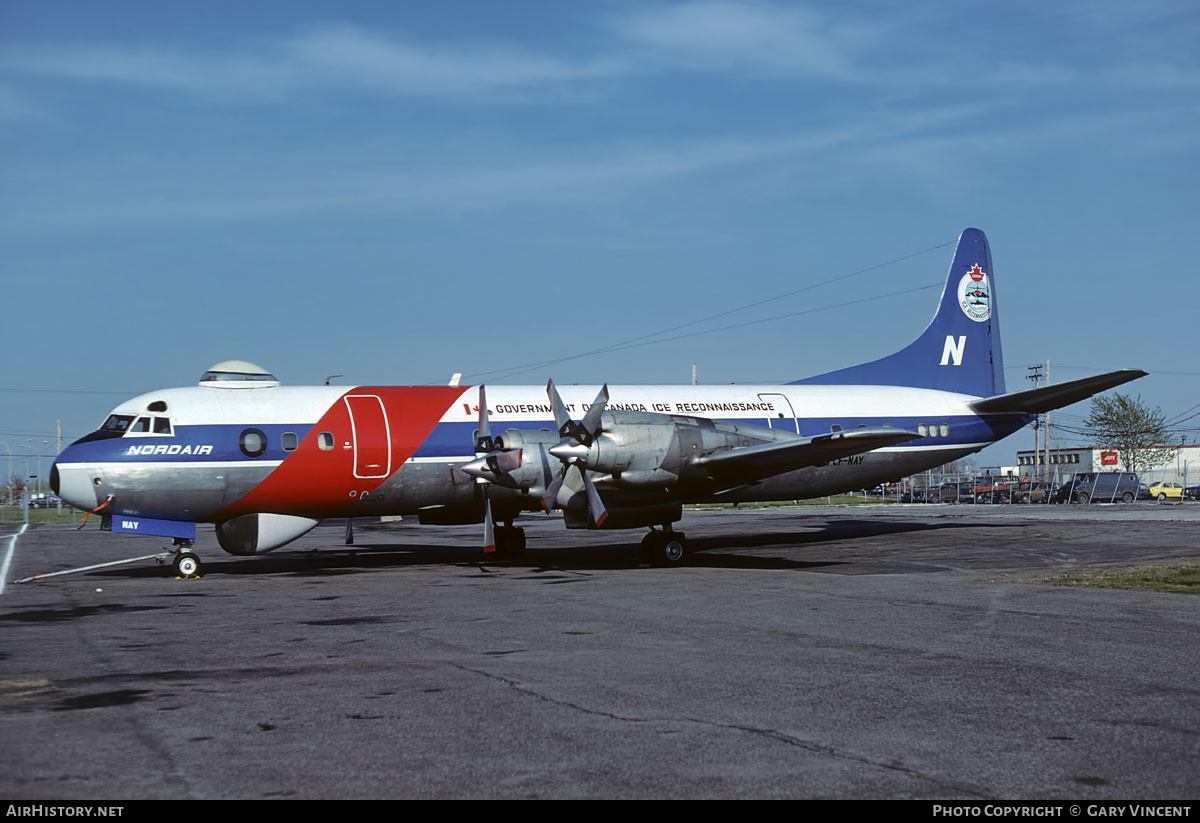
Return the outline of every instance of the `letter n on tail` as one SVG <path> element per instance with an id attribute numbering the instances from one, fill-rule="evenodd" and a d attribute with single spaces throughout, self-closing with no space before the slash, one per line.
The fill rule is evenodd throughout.
<path id="1" fill-rule="evenodd" d="M 957 337 L 957 343 L 953 336 L 947 334 L 940 364 L 942 366 L 948 365 L 952 359 L 954 366 L 961 366 L 966 339 L 965 335 Z"/>

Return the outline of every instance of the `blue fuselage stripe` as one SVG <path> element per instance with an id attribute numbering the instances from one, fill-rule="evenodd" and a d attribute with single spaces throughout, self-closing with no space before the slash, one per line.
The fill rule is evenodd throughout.
<path id="1" fill-rule="evenodd" d="M 245 424 L 177 426 L 173 435 L 140 435 L 78 443 L 71 446 L 70 461 L 79 463 L 142 462 L 161 462 L 198 463 L 235 461 L 249 464 L 283 460 L 292 452 L 282 449 L 281 440 L 283 433 L 293 433 L 301 442 L 313 428 L 310 423 L 254 425 L 267 436 L 268 449 L 258 457 L 249 457 L 239 449 L 239 436 L 248 428 Z M 1016 431 L 1031 420 L 1030 415 L 979 415 L 913 417 L 798 418 L 800 435 L 809 436 L 828 433 L 835 424 L 847 430 L 860 426 L 876 427 L 885 425 L 917 432 L 919 426 L 947 426 L 947 436 L 930 436 L 904 444 L 909 447 L 945 448 L 994 442 Z M 412 457 L 426 459 L 463 457 L 473 452 L 474 422 L 443 421 L 437 425 L 416 450 Z M 552 420 L 492 421 L 493 434 L 501 434 L 508 429 L 531 431 L 542 429 L 555 431 Z M 729 422 L 793 431 L 791 418 L 728 418 Z"/>

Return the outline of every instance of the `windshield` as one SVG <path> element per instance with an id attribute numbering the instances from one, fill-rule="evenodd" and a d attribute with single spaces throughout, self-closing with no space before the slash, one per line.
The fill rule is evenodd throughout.
<path id="1" fill-rule="evenodd" d="M 100 428 L 101 431 L 108 432 L 123 433 L 127 430 L 134 419 L 134 415 L 123 415 L 111 414 Z"/>

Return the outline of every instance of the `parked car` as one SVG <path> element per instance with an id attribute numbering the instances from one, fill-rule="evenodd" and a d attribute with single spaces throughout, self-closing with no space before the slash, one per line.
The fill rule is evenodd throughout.
<path id="1" fill-rule="evenodd" d="M 949 481 L 944 483 L 939 487 L 929 490 L 927 497 L 927 502 L 936 503 L 972 502 L 974 496 L 974 484 L 967 482 L 955 482 Z"/>
<path id="2" fill-rule="evenodd" d="M 1200 485 L 1196 485 L 1194 486 L 1189 486 L 1184 488 L 1183 494 L 1185 499 L 1200 500 Z"/>
<path id="3" fill-rule="evenodd" d="M 35 509 L 47 509 L 57 507 L 59 503 L 59 498 L 52 494 L 39 494 L 31 496 L 28 506 Z"/>
<path id="4" fill-rule="evenodd" d="M 1048 503 L 1059 487 L 1055 484 L 1046 482 L 1022 483 L 1010 490 L 1011 500 L 1016 503 Z"/>
<path id="5" fill-rule="evenodd" d="M 1138 494 L 1139 482 L 1137 474 L 1120 472 L 1088 472 L 1075 474 L 1069 481 L 1061 486 L 1054 497 L 1053 502 L 1058 503 L 1076 502 L 1080 503 L 1099 502 L 1132 503 Z"/>
<path id="6" fill-rule="evenodd" d="M 1148 487 L 1149 494 L 1151 499 L 1157 499 L 1160 503 L 1164 503 L 1168 500 L 1182 500 L 1183 496 L 1183 488 L 1182 484 L 1175 482 L 1158 482 Z"/>
<path id="7" fill-rule="evenodd" d="M 1016 485 L 1016 481 L 1007 479 L 998 479 L 987 478 L 984 482 L 974 487 L 974 503 L 1005 503 L 1009 502 L 1011 489 Z"/>

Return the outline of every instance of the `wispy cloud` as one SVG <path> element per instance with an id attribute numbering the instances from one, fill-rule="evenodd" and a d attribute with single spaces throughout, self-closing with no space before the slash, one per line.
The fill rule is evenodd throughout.
<path id="1" fill-rule="evenodd" d="M 236 52 L 206 53 L 175 48 L 139 48 L 116 44 L 76 46 L 7 44 L 0 52 L 0 69 L 14 76 L 30 75 L 96 83 L 113 83 L 237 99 L 288 96 L 319 90 L 358 89 L 373 93 L 412 95 L 484 95 L 495 92 L 605 76 L 624 70 L 616 60 L 566 60 L 507 45 L 416 44 L 400 36 L 385 37 L 345 23 L 309 27 L 291 36 L 263 40 L 254 48 Z"/>
<path id="2" fill-rule="evenodd" d="M 659 60 L 695 68 L 712 69 L 748 68 L 776 73 L 817 75 L 844 79 L 854 73 L 853 49 L 860 48 L 870 35 L 867 29 L 833 24 L 818 13 L 802 6 L 702 0 L 678 5 L 643 7 L 613 21 L 613 29 L 629 42 L 639 46 Z"/>
<path id="3" fill-rule="evenodd" d="M 498 160 L 491 156 L 472 163 L 457 158 L 425 157 L 403 171 L 346 171 L 344 158 L 296 157 L 249 171 L 239 165 L 208 165 L 203 179 L 157 174 L 140 164 L 127 174 L 109 168 L 123 180 L 122 186 L 109 192 L 66 169 L 60 180 L 47 182 L 41 187 L 53 193 L 53 200 L 31 195 L 4 228 L 9 231 L 159 224 L 183 220 L 217 221 L 296 216 L 324 212 L 382 214 L 432 210 L 455 213 L 490 210 L 528 204 L 591 202 L 604 198 L 628 196 L 640 187 L 664 180 L 699 176 L 736 168 L 777 168 L 830 162 L 906 136 L 930 134 L 968 122 L 979 115 L 978 107 L 948 107 L 929 111 L 880 113 L 868 121 L 771 137 L 734 137 L 573 149 L 560 158 Z"/>
<path id="4" fill-rule="evenodd" d="M 581 90 L 613 78 L 637 79 L 670 73 L 719 73 L 725 76 L 775 77 L 872 87 L 889 94 L 948 88 L 1040 88 L 1116 81 L 1125 86 L 1196 86 L 1197 71 L 1189 61 L 1174 60 L 1147 45 L 1130 51 L 1109 50 L 1091 67 L 1040 51 L 1021 57 L 1002 52 L 979 56 L 975 40 L 956 37 L 946 15 L 922 10 L 884 17 L 816 5 L 750 0 L 694 0 L 690 2 L 636 6 L 627 11 L 597 17 L 575 42 L 508 41 L 482 38 L 438 40 L 395 29 L 370 29 L 338 21 L 305 26 L 290 33 L 238 40 L 235 46 L 216 50 L 195 45 L 132 46 L 126 43 L 46 43 L 0 42 L 0 70 L 12 79 L 34 77 L 162 90 L 233 102 L 298 98 L 312 94 L 357 93 L 380 96 L 437 96 L 482 102 L 533 99 L 550 89 Z M 1075 46 L 1086 58 L 1097 51 Z"/>
<path id="5" fill-rule="evenodd" d="M 418 45 L 395 37 L 387 38 L 347 25 L 330 25 L 309 30 L 285 42 L 281 50 L 291 64 L 302 69 L 303 73 L 398 93 L 415 94 L 445 93 L 466 94 L 607 76 L 622 69 L 618 62 L 611 60 L 566 60 L 506 46 L 487 45 L 471 48 Z"/>

